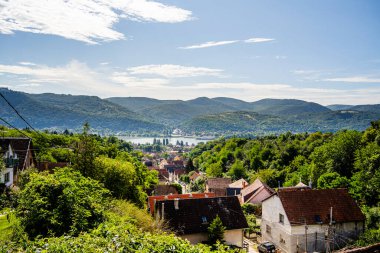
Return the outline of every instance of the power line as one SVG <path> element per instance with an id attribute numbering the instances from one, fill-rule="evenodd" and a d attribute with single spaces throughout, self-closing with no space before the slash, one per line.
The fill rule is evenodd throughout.
<path id="1" fill-rule="evenodd" d="M 21 133 L 21 134 L 29 139 L 31 139 L 31 137 L 30 137 L 17 128 L 15 127 L 4 119 L 0 117 L 0 120 L 7 124 L 7 125 Z"/>
<path id="2" fill-rule="evenodd" d="M 39 134 L 37 130 L 34 129 L 28 121 L 26 121 L 26 120 L 17 110 L 5 97 L 0 91 L 0 95 L 7 103 L 16 113 L 29 127 L 37 133 Z"/>

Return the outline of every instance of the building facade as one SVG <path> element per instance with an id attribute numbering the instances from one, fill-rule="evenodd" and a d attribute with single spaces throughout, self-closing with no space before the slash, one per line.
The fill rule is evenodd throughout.
<path id="1" fill-rule="evenodd" d="M 264 200 L 262 204 L 262 212 L 261 231 L 263 240 L 273 242 L 276 246 L 284 252 L 292 253 L 295 252 L 324 252 L 329 249 L 332 250 L 341 248 L 351 241 L 356 239 L 364 230 L 364 216 L 355 202 L 349 195 L 346 189 L 337 189 L 315 190 L 303 188 L 298 189 L 295 188 L 291 189 L 281 189 L 275 194 Z"/>

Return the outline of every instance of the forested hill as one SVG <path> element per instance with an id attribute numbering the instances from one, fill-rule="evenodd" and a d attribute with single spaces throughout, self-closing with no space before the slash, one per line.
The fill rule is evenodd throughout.
<path id="1" fill-rule="evenodd" d="M 123 107 L 105 100 L 92 96 L 81 96 L 46 94 L 29 94 L 21 92 L 17 92 L 6 89 L 0 89 L 1 92 L 7 99 L 30 124 L 38 129 L 65 129 L 80 130 L 84 122 L 88 122 L 93 128 L 105 131 L 156 131 L 160 130 L 164 127 L 158 123 L 149 122 L 139 115 Z M 0 101 L 0 116 L 13 125 L 21 128 L 25 127 L 25 123 L 19 118 L 2 98 Z"/>
<path id="2" fill-rule="evenodd" d="M 380 119 L 380 105 L 345 106 L 339 105 L 327 107 L 315 103 L 292 99 L 265 99 L 254 102 L 248 102 L 236 99 L 223 97 L 212 98 L 202 97 L 186 101 L 178 100 L 161 100 L 142 97 L 119 97 L 104 99 L 94 96 L 84 96 L 62 95 L 49 93 L 41 94 L 31 94 L 0 88 L 1 92 L 18 111 L 22 115 L 31 123 L 33 127 L 39 129 L 79 131 L 86 120 L 98 133 L 134 133 L 138 134 L 147 133 L 154 134 L 167 132 L 176 128 L 183 130 L 188 134 L 205 134 L 209 135 L 218 134 L 224 135 L 246 133 L 256 134 L 281 133 L 288 131 L 297 132 L 329 131 L 334 132 L 343 128 L 348 129 L 363 130 L 369 126 L 369 122 Z M 2 98 L 0 104 L 0 117 L 15 126 L 22 128 L 27 127 Z M 335 110 L 340 108 L 347 108 L 343 110 Z"/>

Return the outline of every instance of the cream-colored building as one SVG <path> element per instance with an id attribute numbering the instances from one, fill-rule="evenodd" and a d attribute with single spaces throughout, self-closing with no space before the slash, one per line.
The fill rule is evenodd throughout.
<path id="1" fill-rule="evenodd" d="M 193 244 L 206 242 L 208 239 L 207 229 L 212 221 L 217 217 L 218 215 L 226 229 L 224 235 L 224 242 L 229 245 L 234 245 L 239 247 L 243 247 L 243 241 L 244 229 L 248 228 L 247 222 L 243 213 L 237 196 L 230 196 L 226 197 L 198 198 L 164 200 L 160 201 L 156 201 L 155 206 L 156 211 L 155 215 L 157 219 L 163 219 L 167 221 L 170 228 L 179 236 L 190 241 Z"/>
<path id="2" fill-rule="evenodd" d="M 273 195 L 264 200 L 262 204 L 262 212 L 261 231 L 263 241 L 271 241 L 283 252 L 293 253 L 294 252 L 304 252 L 307 244 L 307 252 L 325 252 L 329 247 L 331 250 L 344 247 L 352 240 L 356 239 L 360 233 L 364 231 L 364 216 L 359 208 L 346 189 L 335 189 L 315 190 L 308 188 L 283 188 Z"/>

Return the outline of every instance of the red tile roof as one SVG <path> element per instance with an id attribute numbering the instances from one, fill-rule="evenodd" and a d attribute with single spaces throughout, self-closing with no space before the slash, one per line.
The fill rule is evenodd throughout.
<path id="1" fill-rule="evenodd" d="M 224 189 L 228 188 L 229 184 L 231 184 L 231 178 L 209 178 L 208 180 L 207 178 L 206 184 L 207 184 L 209 189 Z"/>
<path id="2" fill-rule="evenodd" d="M 287 216 L 291 224 L 304 224 L 305 222 L 308 224 L 320 224 L 319 221 L 325 224 L 329 223 L 330 209 L 332 206 L 333 210 L 332 215 L 334 221 L 338 223 L 360 221 L 364 221 L 365 217 L 356 203 L 346 189 L 325 189 L 321 190 L 311 189 L 298 189 L 294 188 L 292 189 L 280 189 L 277 194 L 279 197 L 285 210 Z"/>

